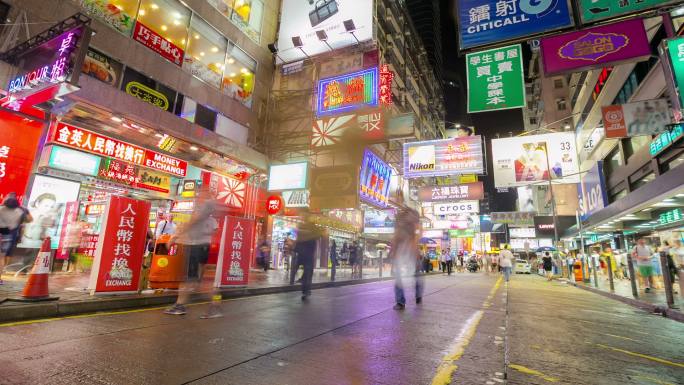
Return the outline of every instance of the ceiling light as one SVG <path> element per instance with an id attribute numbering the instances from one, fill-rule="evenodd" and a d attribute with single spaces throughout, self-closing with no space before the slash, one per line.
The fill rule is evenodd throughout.
<path id="1" fill-rule="evenodd" d="M 204 52 L 200 52 L 200 56 L 203 56 L 201 57 L 205 56 L 205 53 Z"/>
<path id="2" fill-rule="evenodd" d="M 674 202 L 675 200 L 671 198 L 670 198 L 663 200 L 663 202 Z"/>
<path id="3" fill-rule="evenodd" d="M 195 39 L 199 39 L 200 37 L 200 35 L 199 34 L 195 34 L 194 37 Z"/>
<path id="4" fill-rule="evenodd" d="M 186 41 L 184 40 L 186 39 L 182 39 L 181 42 L 181 44 L 185 44 Z"/>
<path id="5" fill-rule="evenodd" d="M 194 146 L 190 146 L 190 150 L 195 151 L 199 150 L 198 149 L 198 147 Z"/>
<path id="6" fill-rule="evenodd" d="M 123 120 L 122 118 L 115 116 L 110 117 L 111 120 L 117 122 L 122 122 Z"/>
<path id="7" fill-rule="evenodd" d="M 140 9 L 139 12 L 139 16 L 143 16 L 145 15 L 145 11 L 144 9 Z"/>
<path id="8" fill-rule="evenodd" d="M 236 75 L 237 74 L 233 72 L 232 74 L 231 72 L 229 76 L 231 77 L 235 77 Z"/>
<path id="9" fill-rule="evenodd" d="M 181 18 L 181 14 L 178 12 L 174 12 L 173 15 L 173 17 L 177 19 L 180 18 Z"/>
<path id="10" fill-rule="evenodd" d="M 167 31 L 168 27 L 165 25 L 161 25 L 161 30 L 163 31 Z"/>
<path id="11" fill-rule="evenodd" d="M 157 10 L 159 8 L 157 4 L 153 3 L 152 3 L 150 7 L 154 10 Z"/>
<path id="12" fill-rule="evenodd" d="M 174 20 L 173 23 L 173 24 L 177 26 L 181 24 L 180 23 L 178 20 Z"/>
<path id="13" fill-rule="evenodd" d="M 227 60 L 228 64 L 232 64 L 236 61 L 232 58 L 230 58 Z"/>
<path id="14" fill-rule="evenodd" d="M 211 50 L 213 52 L 218 52 L 219 49 L 216 47 L 212 47 Z"/>
<path id="15" fill-rule="evenodd" d="M 246 68 L 241 68 L 240 72 L 244 74 L 248 72 Z"/>

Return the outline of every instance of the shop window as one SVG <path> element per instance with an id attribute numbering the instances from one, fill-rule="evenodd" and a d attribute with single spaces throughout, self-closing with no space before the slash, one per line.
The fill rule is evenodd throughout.
<path id="1" fill-rule="evenodd" d="M 128 36 L 132 33 L 135 23 L 135 17 L 138 11 L 140 0 L 77 0 L 80 5 L 87 14 L 109 25 L 118 31 Z"/>
<path id="2" fill-rule="evenodd" d="M 562 78 L 557 78 L 555 79 L 554 80 L 554 87 L 555 89 L 559 89 L 563 88 L 564 85 L 563 80 Z"/>
<path id="3" fill-rule="evenodd" d="M 250 57 L 242 50 L 231 42 L 229 42 L 228 52 L 226 58 L 223 80 L 223 89 L 224 93 L 237 99 L 246 106 L 251 108 L 252 104 L 252 98 L 255 82 L 256 61 Z"/>
<path id="4" fill-rule="evenodd" d="M 216 123 L 217 116 L 217 112 L 203 105 L 199 104 L 198 103 L 197 107 L 195 119 L 195 124 L 205 128 L 211 131 L 214 131 Z"/>
<path id="5" fill-rule="evenodd" d="M 207 0 L 212 5 L 222 14 L 230 20 L 239 28 L 251 39 L 258 43 L 260 42 L 260 35 L 264 10 L 264 5 L 262 0 Z"/>
<path id="6" fill-rule="evenodd" d="M 143 101 L 149 103 L 166 111 L 173 112 L 176 101 L 176 92 L 172 89 L 136 71 L 129 67 L 125 68 L 121 89 L 126 93 Z"/>
<path id="7" fill-rule="evenodd" d="M 619 146 L 606 156 L 604 163 L 604 169 L 607 177 L 613 174 L 618 168 L 624 164 L 621 155 Z"/>
<path id="8" fill-rule="evenodd" d="M 680 155 L 674 158 L 673 158 L 668 162 L 663 165 L 663 171 L 668 171 L 673 169 L 679 166 L 684 163 L 684 153 L 680 153 Z"/>
<path id="9" fill-rule="evenodd" d="M 248 128 L 236 122 L 229 118 L 219 114 L 217 119 L 216 128 L 216 133 L 221 135 L 234 141 L 235 142 L 246 145 L 249 133 Z"/>
<path id="10" fill-rule="evenodd" d="M 567 109 L 567 104 L 565 98 L 561 98 L 556 100 L 557 108 L 559 111 L 563 111 Z"/>
<path id="11" fill-rule="evenodd" d="M 192 73 L 192 75 L 220 89 L 227 46 L 227 41 L 222 35 L 203 20 L 193 14 L 183 67 Z"/>
<path id="12" fill-rule="evenodd" d="M 136 26 L 133 37 L 144 45 L 158 53 L 167 59 L 181 66 L 187 41 L 191 11 L 178 1 L 174 0 L 141 0 Z"/>
<path id="13" fill-rule="evenodd" d="M 630 176 L 631 187 L 633 191 L 647 184 L 655 179 L 655 176 L 653 172 L 651 172 L 647 174 L 636 180 L 632 181 Z"/>

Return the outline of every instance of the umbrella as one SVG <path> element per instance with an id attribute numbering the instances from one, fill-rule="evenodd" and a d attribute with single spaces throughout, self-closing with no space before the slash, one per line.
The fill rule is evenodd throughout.
<path id="1" fill-rule="evenodd" d="M 423 237 L 419 239 L 419 243 L 422 244 L 436 244 L 436 243 L 433 239 L 425 237 Z"/>
<path id="2" fill-rule="evenodd" d="M 555 247 L 548 246 L 544 246 L 536 249 L 536 252 L 547 252 L 545 251 L 553 252 L 557 251 Z"/>

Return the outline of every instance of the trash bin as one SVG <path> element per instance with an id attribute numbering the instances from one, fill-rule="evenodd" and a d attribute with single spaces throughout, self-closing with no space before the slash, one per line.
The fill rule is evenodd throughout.
<path id="1" fill-rule="evenodd" d="M 582 282 L 583 278 L 582 269 L 582 265 L 580 261 L 576 260 L 573 266 L 573 268 L 574 278 L 576 282 Z"/>
<path id="2" fill-rule="evenodd" d="M 169 245 L 170 236 L 164 233 L 156 242 L 152 258 L 149 277 L 149 286 L 153 289 L 178 289 L 181 282 L 185 281 L 187 274 L 187 268 L 183 252 L 183 248 L 176 245 Z"/>

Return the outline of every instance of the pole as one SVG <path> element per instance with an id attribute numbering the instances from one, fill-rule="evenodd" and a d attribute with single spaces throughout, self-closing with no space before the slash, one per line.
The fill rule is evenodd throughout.
<path id="1" fill-rule="evenodd" d="M 383 251 L 382 249 L 378 251 L 379 257 L 379 277 L 382 278 L 383 276 L 383 259 L 384 249 Z"/>
<path id="2" fill-rule="evenodd" d="M 668 308 L 674 308 L 673 283 L 671 279 L 670 268 L 666 252 L 660 252 L 660 260 L 666 297 Z"/>
<path id="3" fill-rule="evenodd" d="M 632 258 L 631 254 L 627 254 L 628 269 L 630 277 L 632 292 L 634 298 L 638 298 L 638 293 L 636 281 L 635 272 Z"/>
<path id="4" fill-rule="evenodd" d="M 553 247 L 558 247 L 558 241 L 559 239 L 558 234 L 557 219 L 557 215 L 556 204 L 552 184 L 551 179 L 551 175 L 552 171 L 550 166 L 550 162 L 548 154 L 548 146 L 549 145 L 545 144 L 545 151 L 547 167 L 548 177 L 548 186 L 550 194 L 553 218 L 554 238 L 553 243 Z"/>
<path id="5" fill-rule="evenodd" d="M 595 287 L 598 287 L 597 270 L 596 261 L 594 257 L 590 255 L 589 257 L 591 260 L 591 264 L 593 272 L 594 284 Z"/>
<path id="6" fill-rule="evenodd" d="M 614 285 L 612 267 L 613 269 L 611 255 L 607 255 L 606 262 L 608 270 L 609 283 L 611 292 L 615 291 Z"/>

